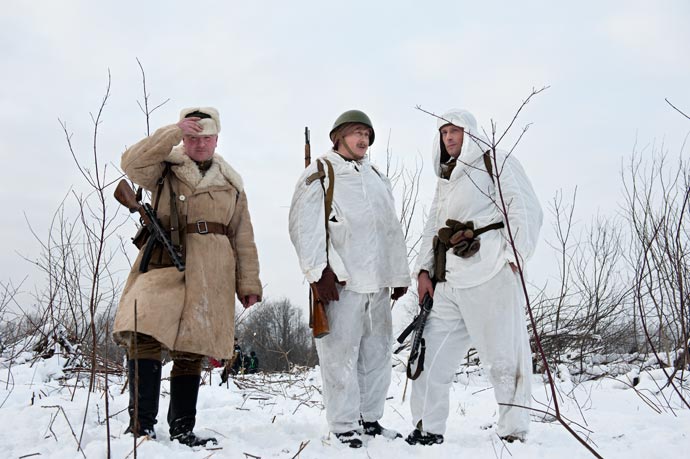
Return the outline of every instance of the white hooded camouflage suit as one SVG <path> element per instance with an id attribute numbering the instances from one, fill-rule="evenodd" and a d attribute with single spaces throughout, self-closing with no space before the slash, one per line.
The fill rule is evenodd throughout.
<path id="1" fill-rule="evenodd" d="M 412 385 L 411 401 L 412 421 L 416 427 L 421 420 L 422 431 L 444 435 L 449 411 L 449 392 L 454 374 L 471 345 L 476 348 L 483 363 L 489 370 L 489 375 L 499 407 L 497 433 L 502 437 L 510 435 L 524 438 L 529 428 L 529 410 L 510 405 L 530 406 L 531 397 L 531 358 L 524 311 L 525 300 L 517 277 L 508 263 L 516 263 L 505 229 L 487 231 L 480 236 L 480 251 L 468 258 L 461 258 L 448 249 L 446 265 L 446 282 L 437 283 L 434 293 L 434 304 L 425 329 L 426 355 L 424 371 Z M 473 220 L 475 229 L 504 220 L 499 208 L 500 198 L 484 163 L 483 153 L 490 148 L 480 141 L 474 116 L 466 110 L 452 110 L 437 121 L 438 130 L 449 122 L 465 130 L 463 145 L 455 168 L 448 179 L 441 178 L 441 141 L 439 131 L 435 136 L 433 151 L 434 170 L 439 177 L 435 194 L 425 227 L 415 273 L 426 270 L 433 273 L 433 238 L 449 219 L 465 222 Z M 542 210 L 524 170 L 514 156 L 498 151 L 493 173 L 500 175 L 500 183 L 521 264 L 531 256 L 537 243 L 542 222 Z"/>

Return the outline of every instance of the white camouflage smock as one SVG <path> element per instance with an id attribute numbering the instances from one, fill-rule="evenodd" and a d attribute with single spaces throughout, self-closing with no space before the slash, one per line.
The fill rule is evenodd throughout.
<path id="1" fill-rule="evenodd" d="M 438 283 L 434 293 L 434 304 L 424 332 L 426 344 L 426 365 L 419 379 L 412 383 L 411 406 L 413 425 L 422 420 L 422 430 L 436 434 L 444 434 L 449 413 L 449 392 L 455 372 L 470 346 L 475 347 L 489 374 L 496 398 L 500 404 L 497 432 L 500 436 L 513 435 L 524 438 L 529 426 L 529 411 L 525 409 L 507 406 L 502 404 L 529 406 L 531 397 L 531 357 L 524 310 L 525 300 L 518 279 L 508 264 L 517 260 L 507 240 L 506 228 L 486 232 L 480 236 L 481 245 L 478 253 L 469 258 L 461 258 L 448 249 L 446 265 L 446 282 Z M 450 121 L 465 130 L 461 153 L 449 179 L 440 178 L 441 138 L 437 130 L 433 147 L 433 164 L 439 179 L 425 229 L 415 272 L 433 271 L 433 236 L 451 219 L 464 222 L 473 221 L 476 228 L 504 220 L 499 208 L 500 198 L 484 163 L 483 154 L 489 148 L 473 137 L 479 135 L 474 117 L 468 111 L 456 110 L 445 114 L 437 124 L 438 129 Z M 494 174 L 498 174 L 511 228 L 521 265 L 531 256 L 537 243 L 542 222 L 542 211 L 538 200 L 522 167 L 515 157 L 499 151 L 493 167 Z"/>
<path id="2" fill-rule="evenodd" d="M 306 179 L 318 170 L 315 163 L 306 169 L 297 183 L 291 205 L 289 221 L 290 236 L 297 253 L 302 270 L 309 284 L 318 281 L 328 262 L 340 281 L 346 281 L 345 287 L 338 286 L 340 299 L 325 306 L 331 334 L 316 340 L 324 388 L 324 402 L 330 430 L 336 434 L 358 429 L 360 418 L 372 422 L 381 419 L 391 376 L 392 322 L 390 307 L 390 288 L 409 286 L 411 282 L 403 233 L 396 213 L 390 184 L 387 178 L 375 170 L 366 158 L 360 161 L 348 161 L 332 150 L 319 159 L 329 159 L 334 169 L 334 186 L 332 210 L 328 220 L 329 244 L 327 259 L 324 199 L 324 189 L 318 179 L 307 185 Z M 324 187 L 328 188 L 329 178 L 325 177 Z"/>

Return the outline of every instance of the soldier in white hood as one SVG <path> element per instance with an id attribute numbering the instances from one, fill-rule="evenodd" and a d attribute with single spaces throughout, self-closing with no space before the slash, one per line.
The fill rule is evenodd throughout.
<path id="1" fill-rule="evenodd" d="M 399 433 L 384 428 L 379 424 L 391 378 L 392 323 L 390 301 L 403 295 L 411 284 L 404 236 L 396 214 L 390 181 L 373 167 L 365 154 L 374 140 L 374 129 L 369 117 L 361 111 L 351 110 L 338 117 L 329 135 L 334 147 L 304 171 L 295 188 L 290 211 L 289 230 L 303 273 L 325 304 L 330 330 L 329 334 L 316 340 L 323 383 L 323 396 L 329 428 L 342 443 L 354 448 L 363 446 L 362 435 L 401 438 Z M 332 207 L 327 220 L 325 214 L 324 195 L 332 181 L 333 189 Z M 332 165 L 332 173 L 319 176 L 316 162 L 321 162 L 324 172 Z"/>
<path id="2" fill-rule="evenodd" d="M 423 335 L 426 343 L 425 366 L 419 378 L 412 383 L 411 406 L 414 429 L 405 440 L 409 443 L 426 445 L 442 443 L 449 411 L 449 392 L 454 374 L 470 346 L 475 347 L 489 375 L 499 407 L 496 433 L 507 441 L 524 440 L 529 428 L 529 408 L 531 397 L 531 356 L 524 308 L 525 300 L 520 286 L 515 255 L 509 243 L 496 182 L 497 174 L 521 265 L 531 256 L 537 243 L 542 222 L 542 210 L 525 172 L 514 156 L 498 151 L 495 164 L 487 152 L 490 148 L 479 136 L 475 117 L 467 110 L 452 110 L 439 118 L 433 148 L 434 168 L 438 176 L 437 187 L 425 227 L 416 269 L 420 302 L 428 293 L 434 301 Z"/>

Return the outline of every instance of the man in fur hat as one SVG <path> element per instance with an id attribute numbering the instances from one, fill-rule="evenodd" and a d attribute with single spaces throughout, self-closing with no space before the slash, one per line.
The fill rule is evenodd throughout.
<path id="1" fill-rule="evenodd" d="M 164 227 L 171 228 L 171 240 L 178 243 L 185 258 L 186 270 L 180 273 L 172 264 L 165 249 L 155 248 L 146 272 L 140 272 L 141 250 L 127 280 L 115 319 L 114 339 L 127 348 L 130 398 L 129 406 L 130 422 L 127 431 L 136 436 L 147 435 L 155 438 L 154 426 L 158 410 L 161 370 L 161 351 L 166 348 L 174 361 L 170 376 L 170 403 L 167 417 L 171 439 L 190 446 L 202 445 L 216 439 L 199 437 L 193 432 L 203 355 L 229 359 L 233 353 L 235 294 L 246 309 L 261 300 L 262 288 L 259 278 L 259 265 L 247 200 L 240 175 L 215 151 L 220 127 L 218 110 L 208 107 L 182 109 L 179 122 L 161 128 L 126 151 L 122 156 L 121 167 L 131 180 L 152 193 L 152 202 Z"/>

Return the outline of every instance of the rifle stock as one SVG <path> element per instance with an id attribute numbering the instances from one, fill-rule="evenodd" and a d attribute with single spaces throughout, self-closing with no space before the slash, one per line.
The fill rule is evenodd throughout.
<path id="1" fill-rule="evenodd" d="M 313 336 L 316 338 L 320 338 L 329 334 L 330 330 L 328 320 L 326 313 L 325 306 L 314 287 L 310 286 L 310 326 L 312 329 Z"/>
<path id="2" fill-rule="evenodd" d="M 118 184 L 115 189 L 114 196 L 119 203 L 124 206 L 132 213 L 136 212 L 140 209 L 141 205 L 136 198 L 136 194 L 127 181 L 123 179 Z"/>
<path id="3" fill-rule="evenodd" d="M 174 266 L 181 272 L 185 270 L 185 264 L 180 251 L 175 248 L 163 226 L 158 218 L 154 209 L 147 203 L 142 204 L 137 201 L 135 192 L 124 178 L 117 185 L 114 195 L 117 201 L 124 206 L 128 208 L 131 213 L 139 212 L 142 225 L 144 225 L 150 234 L 139 268 L 140 272 L 146 272 L 152 255 L 155 244 L 160 244 L 167 252 Z"/>
<path id="4" fill-rule="evenodd" d="M 330 330 L 324 304 L 314 287 L 310 286 L 309 298 L 310 312 L 310 317 L 309 324 L 315 338 L 320 338 L 330 333 Z M 310 165 L 311 161 L 310 144 L 310 132 L 307 126 L 305 127 L 304 136 L 305 134 L 304 160 L 306 169 Z"/>

